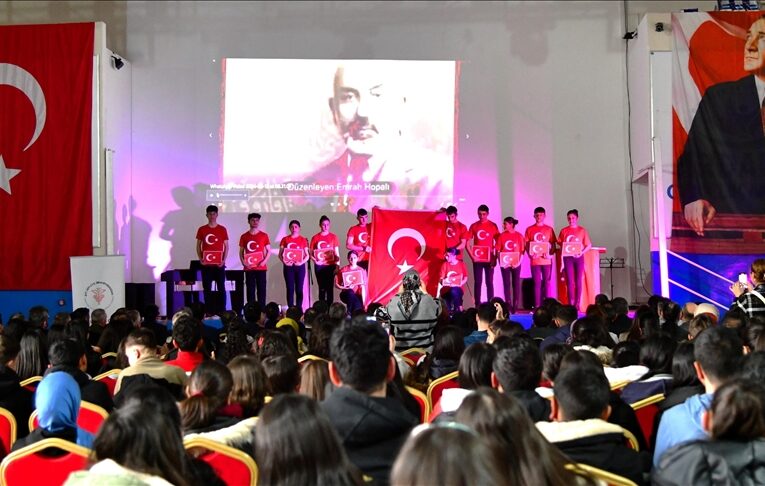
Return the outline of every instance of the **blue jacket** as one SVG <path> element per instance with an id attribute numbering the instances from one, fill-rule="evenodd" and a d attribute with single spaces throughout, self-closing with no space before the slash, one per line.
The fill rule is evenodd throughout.
<path id="1" fill-rule="evenodd" d="M 662 416 L 656 437 L 653 460 L 654 466 L 658 466 L 662 455 L 669 449 L 679 444 L 699 439 L 707 438 L 707 434 L 701 423 L 702 413 L 710 407 L 713 394 L 708 394 L 693 395 L 684 402 L 669 409 Z"/>

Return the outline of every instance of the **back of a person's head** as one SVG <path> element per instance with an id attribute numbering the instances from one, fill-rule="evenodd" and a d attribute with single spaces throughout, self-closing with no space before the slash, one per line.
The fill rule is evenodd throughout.
<path id="1" fill-rule="evenodd" d="M 616 344 L 612 350 L 612 357 L 611 366 L 615 368 L 619 368 L 628 366 L 637 365 L 640 363 L 640 344 L 636 341 L 623 341 Z"/>
<path id="2" fill-rule="evenodd" d="M 609 383 L 604 374 L 596 371 L 592 366 L 571 366 L 561 369 L 554 383 L 554 398 L 559 405 L 562 415 L 566 421 L 583 420 L 600 418 L 608 406 L 610 393 Z"/>
<path id="3" fill-rule="evenodd" d="M 614 311 L 617 316 L 623 315 L 627 315 L 629 310 L 629 306 L 628 302 L 625 298 L 621 297 L 616 297 L 610 302 L 613 306 Z"/>
<path id="4" fill-rule="evenodd" d="M 20 350 L 19 343 L 11 337 L 4 334 L 0 334 L 0 367 L 7 366 L 9 362 L 15 360 Z"/>
<path id="5" fill-rule="evenodd" d="M 703 313 L 693 317 L 689 322 L 688 331 L 689 339 L 694 339 L 703 331 L 709 328 L 714 326 L 714 322 L 712 317 L 709 314 Z"/>
<path id="6" fill-rule="evenodd" d="M 20 379 L 24 380 L 33 376 L 41 376 L 47 367 L 48 363 L 47 350 L 47 341 L 44 333 L 42 329 L 33 327 L 27 330 L 22 336 L 20 343 L 20 350 L 16 359 L 16 371 Z"/>
<path id="7" fill-rule="evenodd" d="M 259 321 L 262 313 L 262 309 L 260 303 L 256 301 L 252 302 L 249 302 L 244 306 L 243 311 L 243 317 L 247 322 L 254 323 Z"/>
<path id="8" fill-rule="evenodd" d="M 74 339 L 64 339 L 55 342 L 49 346 L 48 354 L 48 358 L 51 366 L 57 366 L 78 367 L 80 359 L 85 353 L 85 349 L 80 342 Z"/>
<path id="9" fill-rule="evenodd" d="M 43 306 L 33 306 L 29 311 L 29 315 L 28 319 L 30 323 L 33 327 L 42 327 L 47 322 L 49 315 L 48 309 Z"/>
<path id="10" fill-rule="evenodd" d="M 746 328 L 744 334 L 745 341 L 751 352 L 752 351 L 765 351 L 765 323 L 761 322 L 758 320 L 749 324 Z"/>
<path id="11" fill-rule="evenodd" d="M 757 381 L 738 378 L 725 383 L 715 392 L 710 409 L 712 426 L 709 432 L 713 440 L 748 441 L 765 438 L 765 385 Z"/>
<path id="12" fill-rule="evenodd" d="M 572 484 L 572 474 L 565 470 L 565 463 L 569 461 L 553 446 L 548 443 L 537 429 L 521 402 L 513 397 L 483 386 L 465 397 L 455 415 L 455 420 L 475 431 L 485 439 L 498 458 L 496 462 L 504 467 L 503 473 L 507 484 L 542 484 L 557 485 Z"/>
<path id="13" fill-rule="evenodd" d="M 303 315 L 303 321 L 306 328 L 311 328 L 315 322 L 319 314 L 314 308 L 308 308 Z"/>
<path id="14" fill-rule="evenodd" d="M 391 357 L 389 349 L 389 339 L 387 334 L 381 326 L 373 324 L 346 323 L 334 330 L 330 342 L 330 354 L 332 361 L 332 365 L 344 384 L 362 393 L 370 393 L 385 383 Z"/>
<path id="15" fill-rule="evenodd" d="M 458 362 L 465 349 L 463 336 L 461 330 L 455 326 L 448 325 L 442 328 L 436 332 L 434 340 L 433 357 L 439 359 L 450 359 Z"/>
<path id="16" fill-rule="evenodd" d="M 477 316 L 478 320 L 487 324 L 488 324 L 495 320 L 497 314 L 496 309 L 493 304 L 487 303 L 481 303 L 477 308 Z"/>
<path id="17" fill-rule="evenodd" d="M 571 367 L 583 367 L 585 366 L 590 367 L 598 373 L 605 375 L 602 363 L 596 354 L 588 350 L 581 349 L 579 350 L 575 350 L 565 355 L 561 361 L 559 368 L 559 373 L 564 369 Z"/>
<path id="18" fill-rule="evenodd" d="M 140 385 L 131 388 L 122 399 L 119 407 L 112 412 L 101 427 L 93 445 L 93 456 L 98 461 L 109 459 L 130 470 L 161 477 L 175 485 L 186 486 L 192 484 L 187 456 L 183 446 L 179 410 L 173 397 L 165 389 L 151 385 Z"/>
<path id="19" fill-rule="evenodd" d="M 301 307 L 297 306 L 293 306 L 288 308 L 285 312 L 285 317 L 292 319 L 297 322 L 300 322 L 303 316 L 303 311 Z"/>
<path id="20" fill-rule="evenodd" d="M 678 344 L 672 359 L 672 373 L 673 377 L 672 386 L 674 388 L 689 386 L 695 386 L 700 384 L 694 365 L 695 360 L 694 355 L 694 341 L 686 341 Z"/>
<path id="21" fill-rule="evenodd" d="M 258 484 L 271 485 L 300 485 L 305 484 L 349 486 L 363 484 L 360 472 L 350 463 L 343 446 L 333 426 L 316 401 L 306 396 L 295 394 L 284 394 L 275 397 L 264 407 L 255 430 L 255 456 L 258 467 Z"/>
<path id="22" fill-rule="evenodd" d="M 571 337 L 574 343 L 590 346 L 596 348 L 601 346 L 612 347 L 613 343 L 605 327 L 604 321 L 594 317 L 583 317 L 575 321 L 572 327 Z"/>
<path id="23" fill-rule="evenodd" d="M 272 356 L 290 355 L 295 357 L 296 353 L 295 346 L 291 343 L 289 338 L 285 333 L 274 330 L 264 330 L 259 336 L 256 342 L 256 355 L 261 361 L 266 358 Z"/>
<path id="24" fill-rule="evenodd" d="M 569 325 L 577 319 L 578 315 L 576 307 L 569 305 L 561 305 L 555 312 L 554 316 L 558 321 L 560 326 Z"/>
<path id="25" fill-rule="evenodd" d="M 205 427 L 212 423 L 219 408 L 227 402 L 233 385 L 233 379 L 230 371 L 225 365 L 213 360 L 206 360 L 199 364 L 191 374 L 187 387 L 188 397 L 180 403 L 182 426 L 184 430 Z"/>
<path id="26" fill-rule="evenodd" d="M 145 322 L 150 323 L 155 322 L 158 318 L 160 314 L 159 307 L 154 304 L 149 304 L 144 307 L 142 314 Z"/>
<path id="27" fill-rule="evenodd" d="M 717 326 L 702 331 L 694 341 L 694 357 L 713 384 L 718 385 L 735 376 L 740 369 L 743 353 L 743 344 L 736 331 L 728 328 Z"/>
<path id="28" fill-rule="evenodd" d="M 156 338 L 152 330 L 145 328 L 138 328 L 130 332 L 125 341 L 125 348 L 133 346 L 141 348 L 151 353 L 156 352 L 157 343 L 156 342 Z"/>
<path id="29" fill-rule="evenodd" d="M 326 314 L 329 310 L 329 304 L 324 300 L 317 300 L 313 303 L 312 307 L 317 313 L 318 314 Z"/>
<path id="30" fill-rule="evenodd" d="M 85 307 L 81 307 L 73 310 L 70 314 L 71 320 L 88 320 L 90 315 L 89 309 Z"/>
<path id="31" fill-rule="evenodd" d="M 41 428 L 50 432 L 60 431 L 64 429 L 75 429 L 81 401 L 81 393 L 79 385 L 69 373 L 61 371 L 51 373 L 45 376 L 39 384 L 35 393 L 35 407 L 38 413 L 38 423 Z"/>
<path id="32" fill-rule="evenodd" d="M 327 314 L 322 314 L 317 317 L 313 324 L 308 342 L 308 353 L 320 357 L 327 359 L 329 358 L 329 345 L 332 332 L 335 326 L 334 321 L 331 320 Z"/>
<path id="33" fill-rule="evenodd" d="M 665 322 L 662 326 L 665 329 L 671 326 L 676 326 L 681 314 L 681 308 L 679 304 L 669 299 L 663 299 L 659 304 L 659 311 L 661 316 Z"/>
<path id="34" fill-rule="evenodd" d="M 326 385 L 330 382 L 329 377 L 328 362 L 323 360 L 308 360 L 302 364 L 300 371 L 300 380 L 299 393 L 310 397 L 318 401 L 324 401 Z"/>
<path id="35" fill-rule="evenodd" d="M 481 437 L 474 431 L 464 426 L 432 426 L 423 426 L 423 431 L 415 430 L 406 441 L 395 462 L 391 474 L 391 484 L 399 486 L 412 486 L 428 484 L 447 486 L 484 486 L 504 484 L 506 481 L 500 467 L 500 463 Z"/>
<path id="36" fill-rule="evenodd" d="M 472 344 L 466 348 L 460 359 L 458 369 L 458 380 L 460 388 L 469 389 L 475 389 L 482 386 L 490 387 L 493 362 L 496 355 L 496 349 L 490 344 L 483 342 L 478 342 Z"/>
<path id="37" fill-rule="evenodd" d="M 559 371 L 561 362 L 566 355 L 574 351 L 571 346 L 563 343 L 554 343 L 549 345 L 543 350 L 541 355 L 543 366 L 543 378 L 553 382 Z"/>
<path id="38" fill-rule="evenodd" d="M 268 394 L 272 396 L 287 393 L 293 393 L 297 391 L 300 381 L 300 371 L 298 363 L 294 355 L 276 355 L 265 358 L 261 362 L 266 378 Z"/>
<path id="39" fill-rule="evenodd" d="M 533 390 L 538 386 L 542 372 L 542 360 L 536 343 L 526 336 L 519 336 L 508 338 L 507 344 L 497 351 L 493 364 L 493 371 L 504 392 L 519 390 Z"/>
<path id="40" fill-rule="evenodd" d="M 348 314 L 346 306 L 340 302 L 335 302 L 330 305 L 328 312 L 329 317 L 337 324 L 342 323 L 346 319 Z"/>
<path id="41" fill-rule="evenodd" d="M 281 312 L 279 305 L 275 302 L 270 302 L 266 304 L 264 309 L 264 313 L 267 320 L 274 322 L 279 316 Z"/>
<path id="42" fill-rule="evenodd" d="M 180 350 L 188 352 L 195 351 L 198 349 L 202 336 L 202 326 L 201 322 L 194 318 L 190 317 L 185 317 L 178 320 L 173 327 L 172 332 L 172 337 Z"/>
<path id="43" fill-rule="evenodd" d="M 227 365 L 231 373 L 232 381 L 232 388 L 229 396 L 231 402 L 240 404 L 244 409 L 246 414 L 257 415 L 264 404 L 265 397 L 267 394 L 267 379 L 261 363 L 255 356 L 249 355 L 241 355 L 232 359 Z"/>
<path id="44" fill-rule="evenodd" d="M 489 329 L 496 339 L 503 336 L 511 337 L 521 333 L 525 333 L 525 330 L 521 324 L 515 321 L 511 321 L 506 319 L 493 320 L 489 325 Z"/>
<path id="45" fill-rule="evenodd" d="M 658 374 L 662 373 L 667 374 L 671 373 L 672 367 L 672 360 L 677 344 L 676 340 L 663 333 L 659 333 L 648 337 L 641 342 L 640 347 L 640 363 L 648 368 L 650 374 Z"/>
<path id="46" fill-rule="evenodd" d="M 605 294 L 600 293 L 595 296 L 594 300 L 595 304 L 601 306 L 609 302 L 610 302 L 609 297 Z"/>
<path id="47" fill-rule="evenodd" d="M 533 327 L 550 327 L 552 324 L 552 319 L 553 317 L 550 311 L 546 308 L 542 307 L 538 307 L 538 308 L 534 310 L 532 317 Z"/>

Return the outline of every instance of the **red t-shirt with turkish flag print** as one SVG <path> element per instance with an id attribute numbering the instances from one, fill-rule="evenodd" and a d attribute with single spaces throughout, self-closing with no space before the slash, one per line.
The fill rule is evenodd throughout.
<path id="1" fill-rule="evenodd" d="M 558 242 L 562 245 L 567 242 L 573 242 L 582 243 L 583 248 L 591 245 L 590 237 L 586 229 L 580 226 L 574 227 L 566 226 L 559 232 Z"/>
<path id="2" fill-rule="evenodd" d="M 446 226 L 446 248 L 456 247 L 459 246 L 462 240 L 467 240 L 470 236 L 466 225 L 458 221 L 452 223 L 447 221 Z M 462 260 L 462 253 L 459 253 L 458 259 Z"/>
<path id="3" fill-rule="evenodd" d="M 467 269 L 465 263 L 462 261 L 458 261 L 454 264 L 452 264 L 447 261 L 442 264 L 440 271 L 440 280 L 442 280 L 448 276 L 453 271 L 452 275 L 460 275 L 462 279 L 467 276 Z"/>
<path id="4" fill-rule="evenodd" d="M 547 225 L 542 225 L 538 226 L 537 224 L 527 227 L 525 234 L 525 238 L 530 249 L 535 242 L 546 242 L 550 244 L 548 251 L 548 255 L 553 251 L 553 245 L 557 242 L 553 228 Z M 531 265 L 552 265 L 552 258 L 531 258 Z"/>
<path id="5" fill-rule="evenodd" d="M 522 234 L 517 231 L 510 232 L 508 231 L 504 231 L 498 235 L 495 246 L 496 252 L 517 252 L 522 253 L 525 249 L 525 240 Z"/>
<path id="6" fill-rule="evenodd" d="M 258 231 L 257 233 L 253 234 L 248 231 L 241 235 L 239 242 L 239 246 L 244 249 L 244 254 L 259 252 L 263 254 L 260 260 L 261 264 L 253 267 L 245 267 L 246 270 L 267 270 L 267 266 L 262 264 L 265 259 L 266 246 L 270 245 L 270 239 L 266 233 L 262 231 Z"/>
<path id="7" fill-rule="evenodd" d="M 301 236 L 293 237 L 290 235 L 283 237 L 280 243 L 280 247 L 285 249 L 300 250 L 300 256 L 295 260 L 302 260 L 304 257 L 304 249 L 308 248 L 308 241 L 305 237 Z"/>
<path id="8" fill-rule="evenodd" d="M 487 247 L 490 255 L 493 253 L 495 238 L 499 233 L 498 227 L 493 221 L 488 220 L 484 222 L 476 221 L 470 226 L 468 234 L 472 239 L 473 243 L 473 247 L 478 246 Z"/>
<path id="9" fill-rule="evenodd" d="M 204 225 L 197 229 L 196 239 L 201 241 L 202 258 L 204 261 L 204 254 L 211 251 L 220 252 L 222 254 L 225 248 L 225 242 L 228 241 L 228 236 L 226 228 L 219 224 L 214 227 L 210 227 L 209 225 Z"/>
<path id="10" fill-rule="evenodd" d="M 334 251 L 336 247 L 339 247 L 339 238 L 332 232 L 322 236 L 321 232 L 314 235 L 311 239 L 309 248 L 310 248 L 311 255 L 315 257 L 315 250 L 320 249 L 332 250 L 332 259 L 327 261 L 326 264 L 332 264 L 337 263 L 335 260 L 336 256 Z"/>
<path id="11" fill-rule="evenodd" d="M 371 235 L 371 224 L 368 224 L 363 227 L 359 225 L 352 226 L 348 231 L 347 235 L 348 239 L 352 239 L 353 245 L 365 246 L 369 246 L 371 242 L 370 233 Z M 358 253 L 359 261 L 366 261 L 370 258 L 367 252 L 362 251 Z"/>

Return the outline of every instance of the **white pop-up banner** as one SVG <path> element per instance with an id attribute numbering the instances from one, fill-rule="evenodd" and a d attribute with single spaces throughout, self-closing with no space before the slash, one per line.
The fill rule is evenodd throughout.
<path id="1" fill-rule="evenodd" d="M 125 258 L 122 254 L 113 256 L 100 256 L 70 257 L 73 308 L 85 307 L 92 311 L 99 308 L 105 310 L 108 316 L 116 310 L 125 306 L 125 281 L 124 274 Z"/>

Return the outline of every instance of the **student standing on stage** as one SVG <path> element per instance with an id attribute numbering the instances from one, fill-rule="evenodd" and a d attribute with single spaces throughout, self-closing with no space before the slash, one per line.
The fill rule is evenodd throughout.
<path id="1" fill-rule="evenodd" d="M 531 261 L 531 270 L 534 287 L 534 308 L 539 307 L 543 299 L 547 298 L 552 266 L 552 256 L 555 252 L 556 239 L 553 227 L 543 224 L 547 213 L 543 207 L 537 207 L 534 211 L 535 224 L 530 226 L 526 230 L 525 235 L 527 252 Z"/>
<path id="2" fill-rule="evenodd" d="M 318 285 L 318 300 L 324 301 L 331 305 L 334 301 L 333 279 L 339 260 L 339 242 L 338 238 L 335 234 L 330 232 L 330 220 L 326 215 L 322 215 L 319 222 L 320 232 L 316 234 L 311 238 L 310 245 L 310 256 L 315 265 L 315 272 Z"/>
<path id="3" fill-rule="evenodd" d="M 521 296 L 521 262 L 520 258 L 525 249 L 525 240 L 522 234 L 514 229 L 519 221 L 511 217 L 506 217 L 503 221 L 503 232 L 498 235 L 495 247 L 502 277 L 503 283 L 505 300 L 509 307 L 511 313 L 515 313 L 522 305 Z"/>
<path id="4" fill-rule="evenodd" d="M 446 248 L 453 248 L 457 249 L 458 260 L 462 261 L 463 257 L 462 253 L 466 246 L 467 240 L 469 237 L 467 226 L 458 220 L 458 209 L 453 205 L 446 208 L 446 215 L 447 219 L 446 230 Z"/>
<path id="5" fill-rule="evenodd" d="M 572 209 L 567 212 L 567 220 L 569 225 L 560 230 L 558 241 L 563 252 L 562 259 L 562 266 L 565 273 L 565 279 L 567 287 L 568 300 L 568 304 L 580 308 L 580 303 L 583 286 L 584 264 L 584 253 L 590 249 L 592 245 L 589 235 L 586 229 L 578 225 L 578 220 L 579 214 L 577 209 Z M 571 246 L 574 251 L 573 255 L 567 256 L 567 246 Z"/>
<path id="6" fill-rule="evenodd" d="M 239 256 L 244 268 L 247 302 L 255 302 L 257 292 L 257 302 L 262 306 L 266 306 L 267 270 L 267 262 L 270 256 L 271 249 L 269 236 L 259 229 L 261 215 L 257 213 L 249 213 L 248 218 L 249 230 L 242 234 L 239 241 Z"/>
<path id="7" fill-rule="evenodd" d="M 442 287 L 440 294 L 447 307 L 450 314 L 463 310 L 463 298 L 464 292 L 462 287 L 467 283 L 467 269 L 463 261 L 457 259 L 460 251 L 453 247 L 449 247 L 445 253 L 445 262 L 442 264 L 440 272 L 440 283 Z"/>
<path id="8" fill-rule="evenodd" d="M 206 311 L 211 314 L 219 314 L 225 310 L 225 262 L 228 250 L 228 233 L 224 226 L 217 224 L 218 207 L 210 204 L 206 209 L 207 224 L 198 228 L 196 236 L 196 250 L 197 256 L 201 263 L 201 270 Z M 212 291 L 212 282 L 216 282 L 216 291 Z"/>
<path id="9" fill-rule="evenodd" d="M 306 273 L 306 263 L 309 257 L 308 240 L 304 237 L 300 235 L 300 222 L 296 220 L 292 220 L 289 224 L 290 235 L 285 236 L 280 243 L 279 259 L 283 262 L 283 271 L 286 287 L 288 307 L 299 306 L 302 310 L 304 284 Z"/>
<path id="10" fill-rule="evenodd" d="M 348 252 L 348 257 L 349 264 L 340 268 L 337 272 L 335 280 L 335 284 L 339 290 L 341 288 L 340 297 L 341 301 L 346 304 L 348 312 L 352 316 L 357 309 L 364 309 L 364 304 L 366 300 L 367 290 L 367 273 L 358 263 L 358 254 L 352 250 Z M 346 278 L 344 274 L 357 271 L 360 278 L 354 279 L 357 283 L 344 282 Z"/>
<path id="11" fill-rule="evenodd" d="M 347 235 L 347 240 L 346 245 L 347 249 L 357 252 L 359 259 L 358 265 L 368 272 L 369 254 L 372 250 L 370 244 L 371 224 L 367 224 L 368 218 L 368 214 L 366 210 L 362 208 L 357 211 L 357 216 L 358 224 L 349 228 Z"/>
<path id="12" fill-rule="evenodd" d="M 477 208 L 478 220 L 470 226 L 468 234 L 470 239 L 467 246 L 467 250 L 473 262 L 474 286 L 474 297 L 476 307 L 481 301 L 481 294 L 484 277 L 486 281 L 487 295 L 486 301 L 490 301 L 494 296 L 493 280 L 494 268 L 496 261 L 494 253 L 495 239 L 499 232 L 497 225 L 488 219 L 489 207 L 483 204 Z"/>

